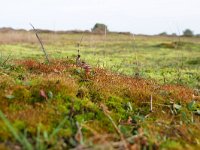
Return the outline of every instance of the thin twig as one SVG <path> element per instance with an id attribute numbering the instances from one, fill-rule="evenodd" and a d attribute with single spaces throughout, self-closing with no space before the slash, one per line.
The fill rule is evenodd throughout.
<path id="1" fill-rule="evenodd" d="M 83 40 L 84 35 L 84 31 L 83 33 L 80 40 L 78 44 L 78 55 L 80 55 L 80 46 Z"/>
<path id="2" fill-rule="evenodd" d="M 181 40 L 181 34 L 179 28 L 179 26 L 177 26 L 178 36 L 178 44 L 176 46 L 177 49 L 180 44 Z"/>
<path id="3" fill-rule="evenodd" d="M 162 104 L 154 103 L 154 105 L 163 106 L 170 107 L 172 105 Z M 140 103 L 147 104 L 152 104 L 149 102 L 142 102 Z"/>
<path id="4" fill-rule="evenodd" d="M 152 105 L 153 101 L 152 103 L 153 99 L 151 94 L 150 105 L 150 112 L 154 111 L 153 110 L 153 106 L 152 108 L 153 103 Z"/>
<path id="5" fill-rule="evenodd" d="M 82 43 L 84 35 L 84 31 L 80 40 L 79 45 Z"/>
<path id="6" fill-rule="evenodd" d="M 106 141 L 109 143 L 104 142 L 106 143 L 100 144 L 96 144 L 95 147 L 99 147 L 101 149 L 107 149 L 105 147 L 108 145 L 110 145 L 115 148 L 122 149 L 123 149 L 124 144 L 123 141 L 111 142 Z M 84 150 L 82 149 L 86 150 L 90 150 L 94 149 L 94 147 L 90 145 L 79 145 L 75 148 L 71 149 L 72 150 Z M 133 136 L 132 136 L 126 139 L 126 141 L 132 141 L 139 136 L 135 135 Z"/>
<path id="7" fill-rule="evenodd" d="M 45 50 L 42 42 L 37 33 L 37 31 L 32 24 L 30 24 L 32 27 L 39 42 L 41 46 L 41 48 L 45 55 L 46 59 L 48 63 L 50 62 L 48 58 L 48 56 Z"/>
<path id="8" fill-rule="evenodd" d="M 80 143 L 78 144 L 83 145 L 83 135 L 81 129 L 82 131 L 82 125 L 79 125 L 78 121 L 77 123 L 76 121 L 77 130 L 77 134 L 76 132 L 75 139 Z"/>
<path id="9" fill-rule="evenodd" d="M 122 142 L 126 150 L 128 150 L 128 145 L 125 138 L 124 137 L 120 130 L 117 126 L 116 124 L 110 115 L 109 114 L 107 109 L 106 111 L 106 106 L 102 104 L 101 103 L 101 107 L 104 113 L 108 118 L 110 120 L 116 131 L 119 135 Z"/>
<path id="10" fill-rule="evenodd" d="M 100 135 L 100 134 L 89 126 L 85 124 L 82 124 L 82 128 L 83 127 L 91 132 L 95 137 L 99 137 Z"/>
<path id="11" fill-rule="evenodd" d="M 6 61 L 5 59 L 3 63 L 1 63 L 1 66 L 4 66 L 9 59 L 11 55 L 11 52 L 8 57 L 7 56 Z"/>

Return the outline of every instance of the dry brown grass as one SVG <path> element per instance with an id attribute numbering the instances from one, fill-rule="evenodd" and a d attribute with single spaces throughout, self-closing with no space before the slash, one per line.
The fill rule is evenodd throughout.
<path id="1" fill-rule="evenodd" d="M 29 32 L 25 32 L 9 31 L 11 32 L 0 33 L 0 44 L 10 44 L 23 43 L 27 43 L 25 42 L 31 43 L 35 43 L 37 42 L 37 38 L 36 40 L 35 35 Z"/>

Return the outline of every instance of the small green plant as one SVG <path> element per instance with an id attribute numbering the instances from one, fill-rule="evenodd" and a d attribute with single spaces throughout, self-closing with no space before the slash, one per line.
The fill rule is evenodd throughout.
<path id="1" fill-rule="evenodd" d="M 36 143 L 35 141 L 36 145 L 35 146 L 30 142 L 29 141 L 26 135 L 27 134 L 23 134 L 17 131 L 16 129 L 5 116 L 1 110 L 0 111 L 0 117 L 13 136 L 21 145 L 24 149 L 29 150 L 34 150 L 34 146 L 37 150 L 46 150 L 48 145 L 49 144 L 53 142 L 51 141 L 56 141 L 57 140 L 54 140 L 59 132 L 63 127 L 68 119 L 68 116 L 67 116 L 59 123 L 57 127 L 53 129 L 53 130 L 49 135 L 48 133 L 44 131 L 43 134 L 43 136 L 41 136 L 40 125 L 38 125 L 37 132 Z M 54 142 L 52 143 L 56 143 Z"/>
<path id="2" fill-rule="evenodd" d="M 28 150 L 32 150 L 34 149 L 30 142 L 28 140 L 26 136 L 16 131 L 16 130 L 12 125 L 10 122 L 5 116 L 1 110 L 0 111 L 0 117 L 3 121 L 11 133 L 14 137 L 24 148 Z"/>

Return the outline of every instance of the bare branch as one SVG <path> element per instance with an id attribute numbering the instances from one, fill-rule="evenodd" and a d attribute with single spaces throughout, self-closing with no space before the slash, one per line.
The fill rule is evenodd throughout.
<path id="1" fill-rule="evenodd" d="M 39 37 L 37 33 L 37 31 L 31 23 L 30 24 L 32 27 L 39 42 L 41 46 L 42 51 L 43 51 L 46 58 L 46 61 L 49 63 L 50 62 L 48 58 L 48 56 L 45 50 L 42 42 Z"/>

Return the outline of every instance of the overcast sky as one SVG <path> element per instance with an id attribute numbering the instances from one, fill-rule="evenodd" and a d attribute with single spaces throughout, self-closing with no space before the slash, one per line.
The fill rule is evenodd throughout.
<path id="1" fill-rule="evenodd" d="M 200 0 L 0 0 L 0 27 L 9 27 L 30 29 L 30 22 L 37 28 L 60 30 L 70 30 L 75 29 L 90 30 L 96 22 L 100 23 L 104 23 L 108 26 L 109 30 L 116 31 L 129 31 L 133 33 L 156 34 L 165 31 L 169 33 L 175 33 L 182 32 L 186 28 L 192 29 L 196 34 L 200 32 Z"/>

